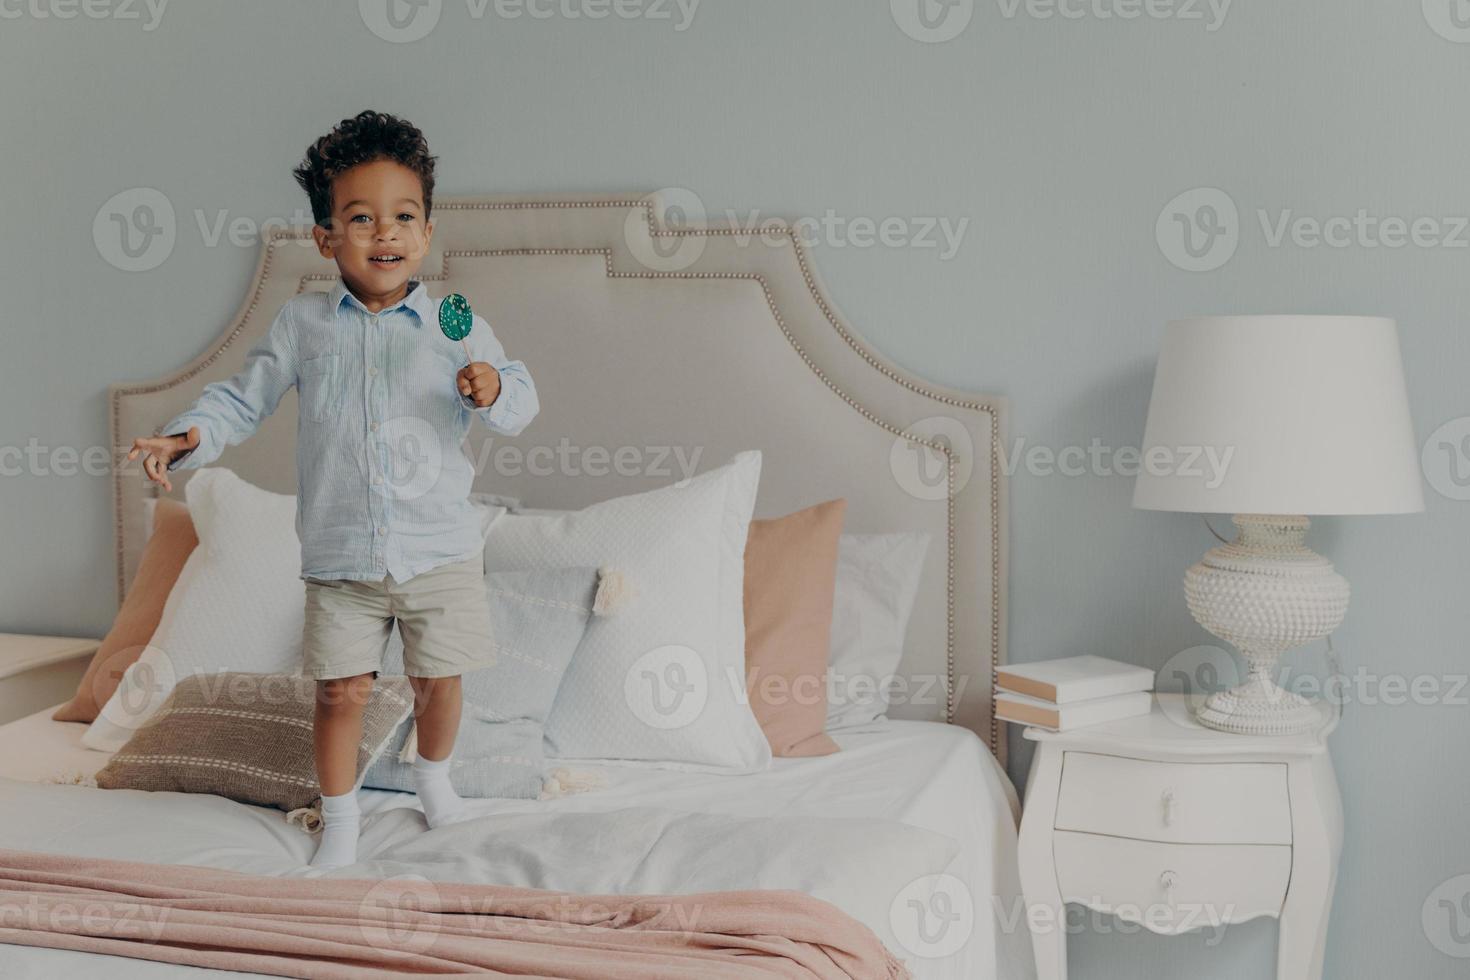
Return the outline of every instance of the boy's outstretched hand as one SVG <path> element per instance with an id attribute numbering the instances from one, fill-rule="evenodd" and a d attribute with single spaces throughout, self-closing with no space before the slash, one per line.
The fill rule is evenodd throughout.
<path id="1" fill-rule="evenodd" d="M 498 371 L 487 362 L 472 362 L 458 372 L 457 379 L 458 389 L 461 394 L 472 399 L 478 408 L 488 407 L 495 402 L 501 390 L 501 383 Z"/>
<path id="2" fill-rule="evenodd" d="M 146 454 L 143 462 L 145 473 L 150 481 L 161 484 L 165 491 L 171 491 L 172 487 L 168 477 L 167 465 L 174 459 L 199 446 L 199 430 L 197 426 L 191 426 L 187 434 L 136 439 L 127 457 L 130 462 L 141 453 Z"/>

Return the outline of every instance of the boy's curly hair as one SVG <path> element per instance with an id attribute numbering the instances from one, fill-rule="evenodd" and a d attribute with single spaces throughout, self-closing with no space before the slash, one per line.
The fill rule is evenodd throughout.
<path id="1" fill-rule="evenodd" d="M 295 179 L 308 196 L 316 224 L 326 227 L 332 212 L 332 183 L 336 177 L 358 165 L 381 160 L 391 160 L 415 172 L 421 181 L 426 219 L 432 206 L 435 159 L 430 153 L 423 133 L 412 123 L 389 114 L 369 110 L 342 121 L 330 132 L 316 140 L 308 149 L 302 163 L 294 171 Z"/>

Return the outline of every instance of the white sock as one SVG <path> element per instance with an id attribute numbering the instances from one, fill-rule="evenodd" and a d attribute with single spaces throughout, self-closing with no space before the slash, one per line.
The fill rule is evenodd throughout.
<path id="1" fill-rule="evenodd" d="M 450 779 L 450 756 L 441 760 L 431 761 L 419 755 L 413 764 L 413 774 L 415 787 L 430 827 L 436 828 L 461 820 L 466 816 L 463 801 L 453 789 Z"/>
<path id="2" fill-rule="evenodd" d="M 360 811 L 355 790 L 344 794 L 333 796 L 323 795 L 321 808 L 323 828 L 317 850 L 310 863 L 313 867 L 328 868 L 344 866 L 355 862 L 360 826 Z"/>

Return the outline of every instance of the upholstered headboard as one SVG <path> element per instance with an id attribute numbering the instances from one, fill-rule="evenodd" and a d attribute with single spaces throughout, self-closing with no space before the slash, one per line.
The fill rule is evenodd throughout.
<path id="1" fill-rule="evenodd" d="M 491 324 L 510 355 L 526 362 L 538 384 L 542 414 L 513 441 L 476 426 L 465 445 L 477 467 L 476 489 L 516 496 L 533 506 L 567 508 L 664 485 L 751 447 L 765 454 L 756 516 L 776 516 L 833 497 L 846 497 L 848 531 L 928 530 L 933 539 L 899 675 L 894 716 L 951 720 L 975 730 L 1002 759 L 1005 747 L 990 709 L 993 671 L 1005 653 L 1006 481 L 999 462 L 1006 412 L 1002 399 L 943 388 L 912 376 L 863 344 L 823 291 L 799 235 L 768 223 L 755 237 L 736 227 L 668 227 L 660 195 L 619 198 L 489 199 L 436 202 L 433 250 L 420 271 L 432 293 L 462 292 Z M 336 267 L 318 255 L 305 228 L 271 235 L 242 310 L 200 357 L 163 379 L 111 388 L 111 433 L 116 446 L 156 430 L 195 399 L 204 384 L 234 374 L 282 304 L 298 291 L 330 288 Z M 226 451 L 217 463 L 269 490 L 294 494 L 296 401 L 293 391 L 253 438 Z M 143 499 L 154 491 L 135 462 L 115 475 L 116 574 L 120 596 L 133 578 L 143 545 Z M 174 496 L 181 496 L 189 472 L 174 475 Z"/>

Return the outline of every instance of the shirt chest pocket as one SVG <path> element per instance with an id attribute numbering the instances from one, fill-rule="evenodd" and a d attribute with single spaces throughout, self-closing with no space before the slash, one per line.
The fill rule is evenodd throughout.
<path id="1" fill-rule="evenodd" d="M 338 354 L 325 354 L 302 362 L 300 372 L 300 395 L 301 409 L 305 417 L 315 422 L 328 422 L 339 413 L 342 396 L 342 357 Z"/>

